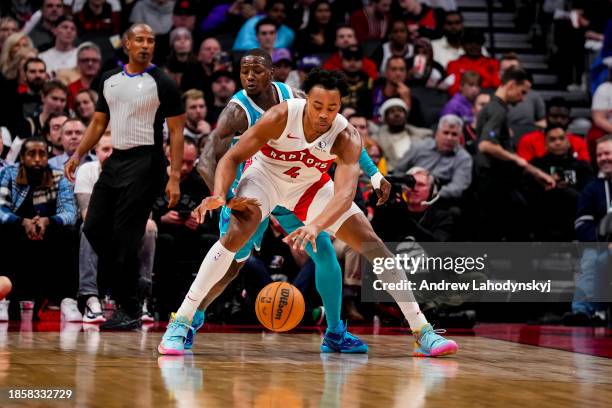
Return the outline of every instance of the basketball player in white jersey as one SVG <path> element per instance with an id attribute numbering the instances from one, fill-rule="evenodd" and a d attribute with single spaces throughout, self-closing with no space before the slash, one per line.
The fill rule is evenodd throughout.
<path id="1" fill-rule="evenodd" d="M 339 112 L 341 105 L 341 97 L 347 86 L 342 73 L 314 69 L 303 84 L 307 99 L 291 99 L 270 108 L 256 124 L 245 132 L 238 143 L 223 156 L 215 174 L 214 192 L 194 211 L 202 222 L 206 211 L 218 208 L 224 204 L 240 163 L 252 158 L 238 185 L 235 197 L 226 204 L 232 208 L 232 200 L 239 204 L 232 213 L 228 231 L 209 251 L 183 303 L 177 313 L 176 321 L 188 327 L 199 304 L 213 286 L 225 275 L 237 251 L 249 240 L 261 222 L 277 206 L 282 206 L 292 211 L 305 225 L 284 238 L 295 247 L 304 249 L 309 243 L 316 252 L 316 237 L 324 231 L 334 235 L 362 254 L 371 262 L 376 258 L 394 256 L 376 234 L 363 214 L 353 202 L 359 171 L 358 162 L 362 147 L 360 136 L 353 127 L 347 127 L 347 121 Z M 419 356 L 438 356 L 456 353 L 458 344 L 437 334 L 421 312 L 410 291 L 388 291 L 400 307 L 416 338 L 416 347 L 413 354 Z M 397 283 L 407 278 L 404 271 L 398 269 L 385 272 L 378 277 L 385 283 Z M 331 180 L 327 172 L 332 162 L 336 162 L 335 181 Z"/>

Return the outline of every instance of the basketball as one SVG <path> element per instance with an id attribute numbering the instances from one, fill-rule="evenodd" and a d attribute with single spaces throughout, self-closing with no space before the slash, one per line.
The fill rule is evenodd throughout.
<path id="1" fill-rule="evenodd" d="M 277 332 L 283 332 L 291 330 L 299 324 L 303 317 L 305 309 L 305 305 L 303 297 L 300 291 L 294 286 L 285 282 L 275 282 L 269 284 L 262 289 L 257 296 L 255 308 L 257 317 L 263 326 L 270 330 Z"/>
<path id="2" fill-rule="evenodd" d="M 4 299 L 10 292 L 12 288 L 12 284 L 8 277 L 4 276 L 0 276 L 0 300 Z"/>

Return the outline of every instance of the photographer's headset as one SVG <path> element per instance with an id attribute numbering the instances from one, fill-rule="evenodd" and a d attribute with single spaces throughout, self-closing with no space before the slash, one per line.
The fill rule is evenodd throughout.
<path id="1" fill-rule="evenodd" d="M 440 198 L 439 193 L 438 181 L 436 177 L 424 168 L 418 167 L 413 167 L 405 174 L 413 176 L 419 173 L 427 173 L 431 184 L 430 191 L 428 197 L 426 201 L 421 201 L 420 205 L 425 206 L 429 206 L 433 204 Z M 407 199 L 403 196 L 404 200 Z"/>

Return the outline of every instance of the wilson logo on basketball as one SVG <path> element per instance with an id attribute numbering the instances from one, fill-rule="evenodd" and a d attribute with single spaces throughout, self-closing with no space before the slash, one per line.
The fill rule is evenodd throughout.
<path id="1" fill-rule="evenodd" d="M 325 161 L 320 159 L 313 155 L 306 149 L 299 151 L 280 151 L 266 144 L 261 150 L 264 155 L 272 159 L 287 162 L 300 162 L 310 168 L 316 168 L 322 173 L 326 172 L 334 161 L 334 160 Z"/>
<path id="2" fill-rule="evenodd" d="M 283 314 L 283 310 L 285 306 L 287 306 L 290 293 L 290 290 L 287 288 L 282 288 L 281 291 L 281 295 L 276 312 L 275 317 L 276 320 L 280 320 Z"/>

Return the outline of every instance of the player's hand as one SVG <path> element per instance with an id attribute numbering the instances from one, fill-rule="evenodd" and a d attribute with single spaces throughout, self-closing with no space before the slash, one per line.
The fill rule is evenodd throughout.
<path id="1" fill-rule="evenodd" d="M 173 208 L 178 202 L 180 198 L 180 194 L 179 179 L 171 176 L 167 183 L 165 191 L 166 196 L 168 200 L 168 208 Z"/>
<path id="2" fill-rule="evenodd" d="M 317 253 L 316 239 L 320 232 L 315 226 L 311 225 L 306 225 L 308 226 L 303 226 L 297 229 L 283 239 L 284 242 L 289 245 L 294 249 L 298 250 L 305 250 L 307 244 L 311 243 L 314 252 Z"/>
<path id="3" fill-rule="evenodd" d="M 382 178 L 380 183 L 380 187 L 379 189 L 375 189 L 378 199 L 376 205 L 379 206 L 383 205 L 389 198 L 391 191 L 391 183 L 389 182 L 384 178 Z"/>
<path id="4" fill-rule="evenodd" d="M 541 171 L 537 171 L 534 175 L 534 178 L 535 176 L 537 182 L 541 184 L 545 189 L 546 190 L 550 190 L 555 188 L 557 183 L 553 177 Z"/>
<path id="5" fill-rule="evenodd" d="M 206 213 L 210 210 L 213 210 L 220 207 L 225 204 L 225 200 L 222 196 L 216 195 L 214 196 L 210 196 L 203 199 L 200 205 L 193 210 L 192 215 L 197 221 L 200 224 L 204 223 L 206 217 Z"/>
<path id="6" fill-rule="evenodd" d="M 227 206 L 231 209 L 237 211 L 244 211 L 248 209 L 253 206 L 257 206 L 257 207 L 261 206 L 257 199 L 244 197 L 234 197 L 228 202 Z"/>
<path id="7" fill-rule="evenodd" d="M 77 168 L 80 164 L 80 160 L 79 160 L 74 156 L 73 155 L 66 163 L 64 167 L 64 174 L 67 179 L 72 183 L 75 183 L 76 179 L 75 178 L 75 172 Z"/>

